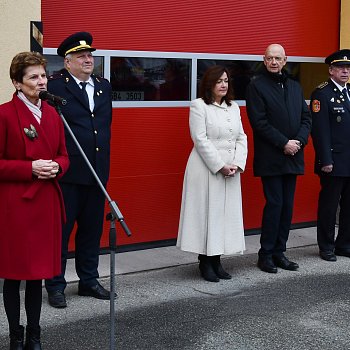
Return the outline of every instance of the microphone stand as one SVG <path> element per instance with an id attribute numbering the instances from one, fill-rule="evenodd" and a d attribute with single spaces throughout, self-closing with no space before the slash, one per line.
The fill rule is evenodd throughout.
<path id="1" fill-rule="evenodd" d="M 112 200 L 102 183 L 95 171 L 86 155 L 75 136 L 62 113 L 61 109 L 57 101 L 54 105 L 66 128 L 80 152 L 90 170 L 97 182 L 106 199 L 108 202 L 111 212 L 106 215 L 106 220 L 110 222 L 109 239 L 110 261 L 110 350 L 116 349 L 115 341 L 116 343 L 115 334 L 116 329 L 115 322 L 115 303 L 114 299 L 115 293 L 115 255 L 117 246 L 116 241 L 116 232 L 115 219 L 119 222 L 127 236 L 131 236 L 131 233 L 124 220 L 124 218 L 115 201 Z"/>

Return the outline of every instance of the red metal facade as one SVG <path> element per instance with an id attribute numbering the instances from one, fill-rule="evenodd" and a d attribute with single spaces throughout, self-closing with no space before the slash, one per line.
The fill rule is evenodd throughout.
<path id="1" fill-rule="evenodd" d="M 42 19 L 44 27 L 44 47 L 57 47 L 63 38 L 76 31 L 89 30 L 94 36 L 94 45 L 97 49 L 215 53 L 234 54 L 262 54 L 268 44 L 274 42 L 281 43 L 289 56 L 309 56 L 322 57 L 338 48 L 340 1 L 332 1 L 332 7 L 328 0 L 286 0 L 282 2 L 239 0 L 215 4 L 201 0 L 139 0 L 134 2 L 105 0 L 90 2 L 80 0 L 70 1 L 64 0 L 56 1 L 42 0 Z M 181 196 L 183 175 L 188 155 L 192 146 L 188 128 L 188 108 L 120 108 L 113 111 L 111 171 L 111 177 L 108 188 L 113 199 L 117 201 L 133 234 L 129 239 L 119 232 L 117 244 L 128 244 L 176 238 Z M 249 157 L 246 171 L 242 178 L 245 229 L 259 228 L 264 200 L 259 179 L 252 176 L 253 147 L 251 131 L 244 106 L 241 110 L 245 130 L 248 135 Z M 315 221 L 319 180 L 313 173 L 313 150 L 310 143 L 306 150 L 306 174 L 298 179 L 293 222 L 299 223 Z M 108 225 L 106 225 L 102 245 L 108 245 Z"/>
<path id="2" fill-rule="evenodd" d="M 205 0 L 140 0 L 136 1 L 114 0 L 87 1 L 83 0 L 62 0 L 58 1 L 42 0 L 42 19 L 44 23 L 44 47 L 57 47 L 61 39 L 75 31 L 88 30 L 94 34 L 94 44 L 98 49 L 126 50 L 194 52 L 259 54 L 263 52 L 268 43 L 279 42 L 286 48 L 289 55 L 298 56 L 324 56 L 331 50 L 338 47 L 339 33 L 340 0 L 287 0 L 276 2 L 268 0 L 234 0 L 222 2 L 216 2 Z"/>

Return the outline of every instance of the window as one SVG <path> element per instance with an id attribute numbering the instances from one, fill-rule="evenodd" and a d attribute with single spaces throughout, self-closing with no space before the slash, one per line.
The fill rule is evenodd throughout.
<path id="1" fill-rule="evenodd" d="M 179 107 L 188 106 L 190 101 L 198 96 L 198 89 L 200 81 L 206 69 L 212 65 L 217 64 L 226 66 L 232 74 L 235 98 L 241 106 L 245 105 L 245 90 L 252 77 L 257 74 L 264 66 L 261 56 L 255 55 L 236 55 L 214 54 L 149 52 L 97 50 L 94 55 L 95 61 L 94 74 L 107 78 L 111 82 L 113 107 Z M 285 68 L 290 75 L 302 85 L 305 99 L 309 100 L 311 93 L 319 84 L 328 79 L 328 67 L 324 62 L 324 58 L 318 57 L 298 57 L 290 56 Z M 47 70 L 48 75 L 57 74 L 63 67 L 63 58 L 58 56 L 55 48 L 44 49 L 45 57 L 48 61 Z"/>
<path id="2" fill-rule="evenodd" d="M 190 93 L 191 59 L 163 58 L 118 57 L 111 57 L 110 62 L 110 81 L 112 85 L 112 96 L 113 101 L 189 101 L 190 97 Z"/>
<path id="3" fill-rule="evenodd" d="M 245 100 L 245 90 L 252 77 L 260 72 L 264 65 L 262 61 L 251 61 L 229 60 L 217 60 L 198 60 L 197 81 L 197 92 L 198 90 L 200 81 L 206 69 L 215 64 L 222 65 L 228 68 L 233 79 L 233 84 L 235 99 L 238 100 Z M 316 62 L 292 62 L 288 61 L 285 67 L 286 71 L 290 74 L 292 78 L 300 82 L 303 88 L 304 96 L 306 100 L 310 99 L 311 92 L 322 82 L 328 79 L 328 65 Z"/>

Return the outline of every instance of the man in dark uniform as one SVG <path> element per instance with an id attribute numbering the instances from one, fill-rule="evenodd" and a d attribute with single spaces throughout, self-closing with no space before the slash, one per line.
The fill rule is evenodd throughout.
<path id="1" fill-rule="evenodd" d="M 107 80 L 93 75 L 94 59 L 91 52 L 96 50 L 91 46 L 93 38 L 89 32 L 79 32 L 68 37 L 60 45 L 57 51 L 58 55 L 64 57 L 64 69 L 58 74 L 49 79 L 48 88 L 49 92 L 62 97 L 67 100 L 67 104 L 61 107 L 62 112 L 78 141 L 103 184 L 106 185 L 109 177 L 110 151 L 110 131 L 112 115 L 111 86 Z M 65 204 L 67 219 L 62 232 L 62 274 L 45 282 L 50 305 L 59 308 L 67 307 L 64 291 L 66 286 L 65 273 L 69 238 L 76 222 L 77 226 L 75 241 L 75 259 L 76 271 L 79 278 L 79 285 L 78 294 L 84 296 L 90 296 L 100 299 L 109 299 L 110 293 L 97 282 L 98 275 L 99 245 L 103 227 L 105 198 L 102 192 L 71 137 L 66 130 L 66 144 L 70 162 L 70 168 L 60 182 Z"/>
<path id="2" fill-rule="evenodd" d="M 329 80 L 321 84 L 313 91 L 310 102 L 313 122 L 312 137 L 315 150 L 315 172 L 319 175 L 321 187 L 318 203 L 317 226 L 317 236 L 320 257 L 327 261 L 337 261 L 336 255 L 350 257 L 350 113 L 349 86 L 347 82 L 350 76 L 350 50 L 344 49 L 328 55 L 325 61 L 329 66 Z M 335 240 L 335 232 L 336 216 L 338 205 L 340 206 L 338 235 Z"/>
<path id="3" fill-rule="evenodd" d="M 267 47 L 264 57 L 264 72 L 251 81 L 247 88 L 246 99 L 248 117 L 253 130 L 254 142 L 254 161 L 253 165 L 254 175 L 261 178 L 266 203 L 264 208 L 262 221 L 258 267 L 263 271 L 270 273 L 277 273 L 277 267 L 293 271 L 298 269 L 298 264 L 289 260 L 284 254 L 291 224 L 297 175 L 304 174 L 304 154 L 303 149 L 307 142 L 311 127 L 311 117 L 303 95 L 302 89 L 298 82 L 288 77 L 283 68 L 287 61 L 284 48 L 278 44 L 272 44 Z"/>

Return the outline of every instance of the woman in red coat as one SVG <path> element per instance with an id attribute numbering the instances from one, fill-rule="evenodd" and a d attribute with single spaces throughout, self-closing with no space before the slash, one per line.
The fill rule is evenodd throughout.
<path id="1" fill-rule="evenodd" d="M 65 172 L 69 165 L 65 144 L 63 124 L 55 109 L 39 98 L 39 92 L 47 88 L 46 61 L 39 53 L 24 52 L 18 54 L 13 58 L 10 69 L 10 77 L 16 90 L 11 101 L 0 105 L 0 272 L 0 278 L 4 278 L 3 293 L 4 305 L 9 324 L 10 334 L 10 349 L 23 349 L 24 328 L 20 324 L 20 280 L 26 280 L 25 297 L 25 308 L 27 316 L 26 343 L 25 349 L 40 350 L 40 318 L 42 299 L 42 280 L 60 274 L 61 225 L 65 215 L 62 197 L 57 181 Z"/>

